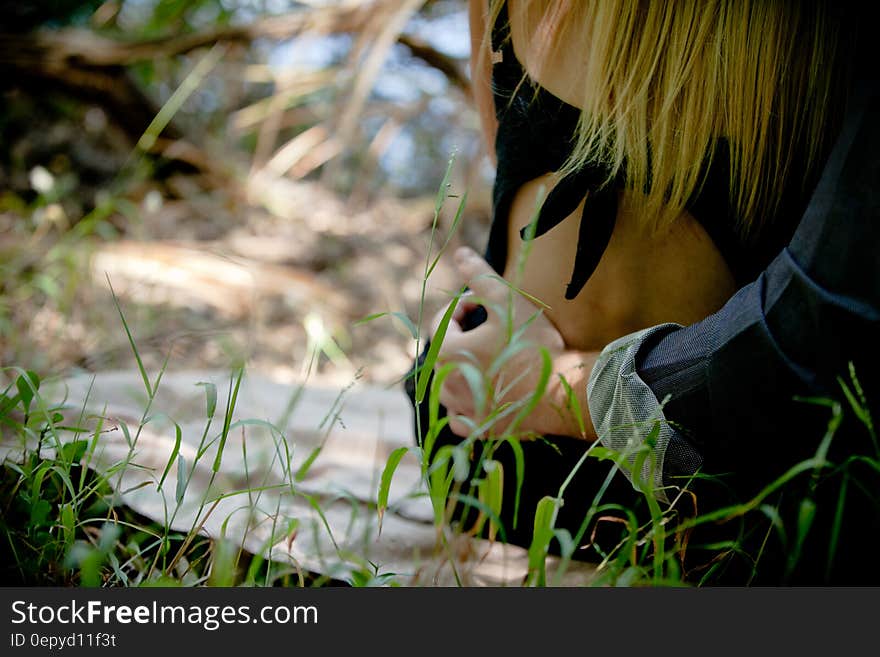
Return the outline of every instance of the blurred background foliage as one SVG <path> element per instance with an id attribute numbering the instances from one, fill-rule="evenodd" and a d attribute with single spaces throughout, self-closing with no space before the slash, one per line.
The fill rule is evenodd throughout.
<path id="1" fill-rule="evenodd" d="M 416 318 L 434 198 L 452 152 L 456 159 L 450 194 L 470 193 L 459 240 L 480 247 L 487 224 L 490 174 L 471 101 L 468 71 L 469 40 L 465 0 L 140 0 L 1 2 L 0 15 L 0 362 L 50 374 L 131 366 L 131 353 L 110 295 L 111 287 L 120 298 L 147 364 L 157 366 L 167 357 L 174 368 L 226 367 L 243 361 L 277 379 L 364 377 L 389 384 L 403 374 L 412 355 L 410 332 L 392 320 L 357 324 L 359 317 L 388 310 Z M 455 282 L 442 266 L 435 275 L 429 305 Z M 453 207 L 440 219 L 450 223 Z"/>

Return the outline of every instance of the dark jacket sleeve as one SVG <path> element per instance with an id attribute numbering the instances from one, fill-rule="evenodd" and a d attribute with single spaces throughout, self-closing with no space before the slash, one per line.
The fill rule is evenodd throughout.
<path id="1" fill-rule="evenodd" d="M 660 400 L 670 396 L 663 414 L 679 431 L 679 448 L 700 453 L 705 469 L 716 473 L 733 469 L 753 474 L 753 480 L 776 473 L 793 460 L 812 455 L 827 423 L 828 409 L 806 403 L 795 397 L 840 396 L 839 376 L 848 378 L 850 362 L 875 409 L 880 403 L 878 344 L 880 340 L 880 218 L 877 211 L 880 192 L 880 145 L 877 86 L 874 81 L 859 84 L 837 139 L 807 209 L 790 243 L 755 281 L 739 291 L 718 313 L 695 325 L 667 330 L 643 344 L 636 357 L 637 372 Z"/>

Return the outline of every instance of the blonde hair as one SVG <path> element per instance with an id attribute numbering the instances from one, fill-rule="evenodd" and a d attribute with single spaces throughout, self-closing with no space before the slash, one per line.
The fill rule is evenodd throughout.
<path id="1" fill-rule="evenodd" d="M 840 19 L 822 2 L 786 0 L 516 0 L 526 24 L 550 36 L 537 45 L 539 62 L 560 54 L 555 48 L 569 48 L 565 59 L 580 67 L 580 118 L 569 159 L 559 172 L 560 176 L 596 162 L 609 168 L 608 181 L 621 176 L 627 189 L 644 191 L 641 215 L 646 225 L 669 225 L 699 189 L 720 140 L 726 140 L 730 174 L 729 193 L 741 235 L 755 234 L 778 207 L 785 186 L 804 184 L 804 173 L 815 167 L 828 143 L 842 91 L 844 61 Z M 486 39 L 496 21 L 504 0 L 492 0 Z"/>

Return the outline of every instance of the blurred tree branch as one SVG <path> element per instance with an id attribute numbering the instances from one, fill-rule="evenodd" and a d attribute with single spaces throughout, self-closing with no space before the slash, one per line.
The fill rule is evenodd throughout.
<path id="1" fill-rule="evenodd" d="M 398 42 L 408 48 L 411 54 L 444 74 L 450 82 L 459 88 L 469 96 L 471 92 L 471 87 L 469 79 L 464 73 L 460 64 L 455 60 L 440 52 L 425 42 L 421 40 L 406 34 L 400 34 Z"/>
<path id="2" fill-rule="evenodd" d="M 304 32 L 325 33 L 356 31 L 365 24 L 370 15 L 369 5 L 343 6 L 322 8 L 262 19 L 243 26 L 218 26 L 187 34 L 176 34 L 158 38 L 133 41 L 116 40 L 101 36 L 90 30 L 79 28 L 67 28 L 19 34 L 0 34 L 0 65 L 21 65 L 37 60 L 49 65 L 65 62 L 69 65 L 100 67 L 125 66 L 148 60 L 177 56 L 220 42 L 234 42 L 247 43 L 260 38 L 280 40 L 293 37 Z"/>
<path id="3" fill-rule="evenodd" d="M 126 74 L 126 67 L 139 62 L 182 55 L 218 43 L 249 43 L 258 39 L 288 39 L 307 32 L 311 34 L 330 34 L 363 31 L 376 11 L 370 2 L 326 7 L 262 19 L 247 25 L 214 27 L 197 32 L 139 41 L 120 41 L 101 36 L 87 29 L 69 28 L 13 34 L 0 33 L 0 78 L 7 84 L 31 87 L 42 82 L 49 82 L 69 92 L 105 103 L 124 129 L 136 139 L 154 116 L 156 109 Z M 414 56 L 442 72 L 452 84 L 470 94 L 470 83 L 459 62 L 412 36 L 401 34 L 398 39 Z M 172 125 L 163 133 L 167 138 L 176 136 Z"/>

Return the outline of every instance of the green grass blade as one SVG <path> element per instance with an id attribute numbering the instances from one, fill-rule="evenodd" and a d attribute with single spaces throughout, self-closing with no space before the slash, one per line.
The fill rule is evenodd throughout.
<path id="1" fill-rule="evenodd" d="M 120 422 L 120 428 L 123 434 L 127 444 L 130 450 L 133 446 L 133 440 L 129 430 L 128 425 L 124 422 Z"/>
<path id="2" fill-rule="evenodd" d="M 354 322 L 354 326 L 359 326 L 386 316 L 390 316 L 396 318 L 403 324 L 410 334 L 413 339 L 418 339 L 418 330 L 410 318 L 404 313 L 399 311 L 389 312 L 385 311 L 368 315 Z"/>
<path id="3" fill-rule="evenodd" d="M 504 544 L 507 540 L 505 530 L 500 518 L 491 507 L 480 499 L 471 495 L 460 493 L 449 494 L 450 499 L 463 504 L 467 507 L 475 509 L 486 516 L 492 525 L 498 527 L 498 532 L 499 540 Z"/>
<path id="4" fill-rule="evenodd" d="M 436 194 L 434 206 L 434 211 L 435 215 L 439 214 L 444 204 L 448 194 L 452 172 L 456 158 L 456 153 L 453 152 L 448 161 L 444 176 Z"/>
<path id="5" fill-rule="evenodd" d="M 112 286 L 109 275 L 106 275 L 107 281 L 115 307 L 119 316 L 137 364 L 138 369 L 143 381 L 148 397 L 152 398 L 154 393 L 141 357 L 136 345 L 132 334 L 116 294 Z"/>
<path id="6" fill-rule="evenodd" d="M 546 585 L 546 558 L 550 543 L 553 538 L 556 518 L 559 506 L 559 499 L 545 495 L 538 503 L 535 515 L 533 537 L 528 550 L 528 582 L 532 585 L 542 586 Z"/>
<path id="7" fill-rule="evenodd" d="M 188 481 L 187 474 L 187 465 L 186 460 L 183 454 L 178 454 L 177 467 L 177 481 L 175 495 L 175 499 L 178 506 L 180 505 L 184 497 L 186 490 Z"/>
<path id="8" fill-rule="evenodd" d="M 174 464 L 179 453 L 182 440 L 182 431 L 180 426 L 174 421 L 175 431 L 175 443 L 165 468 L 158 484 L 157 489 L 161 491 L 164 482 L 173 464 Z"/>
<path id="9" fill-rule="evenodd" d="M 136 146 L 143 151 L 148 151 L 155 143 L 161 133 L 186 101 L 199 86 L 204 79 L 222 58 L 226 50 L 225 46 L 216 43 L 209 52 L 201 59 L 160 109 L 144 132 Z"/>
<path id="10" fill-rule="evenodd" d="M 452 447 L 444 444 L 437 452 L 428 472 L 428 488 L 434 514 L 435 525 L 439 527 L 443 525 L 445 508 L 454 474 L 451 461 L 452 457 Z"/>
<path id="11" fill-rule="evenodd" d="M 394 473 L 404 455 L 409 451 L 409 447 L 404 446 L 396 449 L 391 453 L 382 472 L 378 494 L 377 502 L 378 520 L 378 534 L 381 535 L 382 527 L 382 521 L 387 507 L 391 484 Z"/>
<path id="12" fill-rule="evenodd" d="M 800 558 L 807 535 L 812 527 L 816 512 L 816 503 L 809 497 L 802 500 L 799 506 L 797 524 L 797 531 L 795 545 L 788 555 L 786 573 L 788 576 L 793 572 Z"/>
<path id="13" fill-rule="evenodd" d="M 842 480 L 835 511 L 829 542 L 828 558 L 826 564 L 826 580 L 831 580 L 831 573 L 834 563 L 839 541 L 848 490 L 849 478 L 849 473 L 845 472 Z"/>
<path id="14" fill-rule="evenodd" d="M 303 496 L 318 515 L 324 526 L 333 545 L 335 550 L 339 552 L 339 546 L 335 538 L 330 525 L 316 498 L 310 495 L 303 494 Z"/>
<path id="15" fill-rule="evenodd" d="M 467 200 L 468 194 L 466 191 L 460 199 L 458 207 L 451 226 L 447 234 L 445 241 L 438 251 L 436 256 L 430 265 L 424 277 L 429 278 L 439 263 L 442 256 L 445 252 L 459 226 Z"/>
<path id="16" fill-rule="evenodd" d="M 418 336 L 418 330 L 412 321 L 405 313 L 399 311 L 395 311 L 390 313 L 390 315 L 398 319 L 406 327 L 410 334 L 413 339 L 416 339 Z"/>
<path id="17" fill-rule="evenodd" d="M 511 430 L 518 426 L 534 409 L 540 401 L 543 396 L 552 373 L 552 362 L 548 350 L 542 347 L 540 353 L 542 364 L 540 376 L 534 392 L 525 405 L 516 415 L 511 425 Z"/>
<path id="18" fill-rule="evenodd" d="M 552 536 L 556 539 L 560 546 L 560 552 L 563 558 L 570 558 L 574 553 L 577 547 L 571 534 L 566 528 L 555 529 Z"/>
<path id="19" fill-rule="evenodd" d="M 29 370 L 24 374 L 19 376 L 16 380 L 16 387 L 18 391 L 20 400 L 24 410 L 25 414 L 28 414 L 31 402 L 38 390 L 40 385 L 40 377 L 34 372 Z"/>
<path id="20" fill-rule="evenodd" d="M 582 436 L 586 435 L 584 416 L 578 397 L 572 387 L 564 376 L 560 373 L 558 377 L 566 395 L 566 408 L 574 415 L 578 425 L 578 428 Z"/>
<path id="21" fill-rule="evenodd" d="M 423 474 L 426 472 L 436 439 L 440 432 L 449 422 L 449 417 L 439 418 L 439 392 L 445 379 L 457 366 L 453 363 L 447 363 L 435 371 L 431 383 L 432 393 L 429 398 L 428 408 L 429 416 L 428 430 L 426 436 L 417 435 L 418 442 L 422 450 L 422 462 Z"/>
<path id="22" fill-rule="evenodd" d="M 237 399 L 244 370 L 242 366 L 238 371 L 234 384 L 230 381 L 230 389 L 227 398 L 227 406 L 224 421 L 224 426 L 222 431 L 219 445 L 212 468 L 213 472 L 218 472 L 220 468 L 223 454 L 231 426 L 233 413 L 237 402 Z"/>
<path id="23" fill-rule="evenodd" d="M 492 513 L 495 518 L 499 518 L 502 506 L 504 474 L 503 466 L 500 462 L 493 460 L 488 460 L 483 463 L 483 469 L 486 475 L 479 487 L 479 498 Z M 499 523 L 490 516 L 490 523 L 488 537 L 490 541 L 494 541 L 496 535 L 501 528 Z"/>
<path id="24" fill-rule="evenodd" d="M 446 333 L 457 303 L 464 291 L 463 287 L 455 296 L 447 308 L 433 337 L 423 365 L 420 369 L 417 375 L 416 396 L 416 402 L 420 404 L 424 399 L 428 384 L 430 372 L 432 371 L 436 362 L 439 351 Z"/>
<path id="25" fill-rule="evenodd" d="M 487 383 L 485 375 L 481 370 L 471 363 L 467 362 L 457 363 L 457 369 L 465 379 L 469 387 L 474 402 L 474 406 L 477 417 L 481 416 L 486 408 L 487 396 Z"/>
<path id="26" fill-rule="evenodd" d="M 216 411 L 217 399 L 217 390 L 216 385 L 210 382 L 200 382 L 195 385 L 204 387 L 206 394 L 206 416 L 208 419 L 213 418 Z"/>
<path id="27" fill-rule="evenodd" d="M 303 463 L 297 470 L 294 476 L 294 481 L 301 482 L 307 475 L 309 470 L 314 462 L 318 457 L 323 449 L 324 445 L 324 440 L 320 444 L 313 449 Z"/>
<path id="28" fill-rule="evenodd" d="M 514 506 L 513 529 L 517 528 L 521 498 L 521 491 L 524 478 L 525 461 L 523 449 L 518 439 L 509 435 L 506 439 L 514 454 L 516 481 L 516 487 L 514 499 Z"/>
<path id="29" fill-rule="evenodd" d="M 383 312 L 373 313 L 366 316 L 358 320 L 353 323 L 354 326 L 359 326 L 376 320 L 389 315 L 390 313 L 386 311 Z"/>

